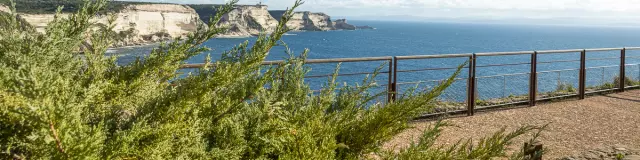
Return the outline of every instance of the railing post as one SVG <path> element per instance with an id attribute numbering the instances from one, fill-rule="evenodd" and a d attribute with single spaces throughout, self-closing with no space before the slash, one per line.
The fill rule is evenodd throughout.
<path id="1" fill-rule="evenodd" d="M 619 90 L 620 92 L 624 92 L 625 90 L 625 83 L 626 73 L 625 69 L 626 61 L 626 48 L 623 48 L 621 51 L 620 65 L 619 84 Z"/>
<path id="2" fill-rule="evenodd" d="M 585 99 L 586 78 L 586 50 L 582 50 L 584 51 L 581 51 L 580 65 L 579 82 L 579 98 L 581 99 Z"/>
<path id="3" fill-rule="evenodd" d="M 536 105 L 537 89 L 537 51 L 533 51 L 535 52 L 531 55 L 531 68 L 530 79 L 529 98 L 530 102 L 529 104 L 530 106 L 534 106 Z"/>
<path id="4" fill-rule="evenodd" d="M 394 83 L 394 73 L 393 67 L 395 63 L 394 62 L 395 57 L 390 60 L 389 59 L 388 78 L 388 93 L 387 97 L 388 103 L 395 101 L 394 95 L 396 94 Z"/>
<path id="5" fill-rule="evenodd" d="M 476 86 L 476 79 L 475 81 L 476 76 L 475 72 L 476 64 L 476 54 L 474 53 L 473 55 L 469 57 L 469 63 L 468 74 L 467 97 L 467 115 L 469 116 L 473 116 L 474 114 L 475 104 L 476 96 L 475 98 L 476 93 L 476 89 L 475 84 Z"/>
<path id="6" fill-rule="evenodd" d="M 394 55 L 393 60 L 393 81 L 392 85 L 394 93 L 392 97 L 393 102 L 394 101 L 397 100 L 398 90 L 397 86 L 398 80 L 397 82 L 398 66 L 397 68 L 398 62 L 398 60 Z"/>

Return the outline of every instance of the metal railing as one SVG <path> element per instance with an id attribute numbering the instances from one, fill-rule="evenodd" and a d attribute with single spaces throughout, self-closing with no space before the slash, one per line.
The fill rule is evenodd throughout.
<path id="1" fill-rule="evenodd" d="M 385 74 L 388 80 L 386 84 L 379 85 L 386 88 L 388 93 L 386 96 L 387 101 L 393 101 L 398 98 L 400 92 L 399 85 L 412 84 L 418 84 L 428 82 L 438 82 L 442 80 L 423 80 L 404 82 L 399 82 L 398 77 L 398 73 L 420 72 L 424 72 L 446 70 L 456 70 L 458 67 L 437 67 L 399 70 L 398 66 L 402 61 L 413 60 L 463 58 L 468 60 L 468 65 L 464 66 L 467 71 L 467 78 L 456 78 L 455 81 L 466 80 L 465 108 L 459 108 L 453 112 L 466 112 L 467 115 L 473 115 L 475 111 L 479 109 L 510 105 L 527 104 L 534 107 L 538 101 L 576 96 L 583 100 L 587 94 L 609 91 L 618 91 L 623 92 L 626 88 L 640 87 L 640 85 L 630 86 L 625 86 L 626 70 L 627 66 L 636 66 L 640 69 L 640 64 L 626 64 L 626 58 L 640 58 L 640 56 L 626 56 L 626 52 L 630 50 L 640 50 L 640 47 L 627 47 L 625 48 L 605 48 L 583 49 L 530 51 L 506 52 L 471 53 L 463 54 L 450 54 L 426 55 L 373 57 L 353 58 L 319 59 L 306 59 L 306 64 L 346 63 L 355 62 L 385 62 L 389 70 L 378 72 L 381 74 Z M 507 88 L 507 77 L 516 76 L 529 76 L 528 89 L 528 94 L 524 100 L 487 106 L 477 106 L 478 94 L 478 79 L 501 77 L 503 85 L 502 91 L 502 97 L 506 96 Z M 578 71 L 578 87 L 576 93 L 568 93 L 564 95 L 557 96 L 544 96 L 538 97 L 538 74 L 554 73 L 558 73 L 558 86 L 561 82 L 561 72 L 567 72 L 569 71 Z M 587 70 L 602 69 L 601 80 L 604 84 L 605 78 L 604 68 L 611 68 L 613 67 L 619 67 L 618 80 L 618 85 L 611 89 L 587 91 Z M 511 66 L 521 66 L 528 65 L 530 72 L 482 76 L 478 76 L 477 71 L 478 68 Z M 478 57 L 490 57 L 511 56 L 513 55 L 530 55 L 528 62 L 497 64 L 478 65 Z M 580 53 L 580 60 L 564 60 L 538 61 L 539 55 L 556 54 L 563 54 L 566 53 Z M 538 64 L 566 63 L 579 62 L 579 68 L 555 70 L 538 71 Z M 609 60 L 613 60 L 619 58 L 619 65 L 591 67 L 587 67 L 586 61 Z M 619 57 L 591 58 L 587 58 L 587 52 L 603 52 L 606 51 L 619 51 Z M 372 74 L 372 72 L 352 72 L 338 74 L 338 76 L 348 76 Z M 204 64 L 185 64 L 180 68 L 202 68 Z M 281 60 L 279 61 L 265 61 L 262 65 L 277 65 L 285 62 Z M 304 78 L 316 78 L 332 76 L 332 74 L 322 74 L 318 75 L 308 75 Z M 638 72 L 638 79 L 640 82 L 640 72 Z"/>

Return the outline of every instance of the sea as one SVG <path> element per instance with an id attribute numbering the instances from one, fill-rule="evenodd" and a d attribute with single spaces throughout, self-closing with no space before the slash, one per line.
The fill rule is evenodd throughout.
<path id="1" fill-rule="evenodd" d="M 308 59 L 352 58 L 363 57 L 424 55 L 520 51 L 632 47 L 640 47 L 640 27 L 634 27 L 547 25 L 456 23 L 363 21 L 352 20 L 351 24 L 373 26 L 375 30 L 304 32 L 290 32 L 282 38 L 294 54 L 298 55 L 308 48 Z M 478 57 L 476 70 L 478 97 L 482 99 L 492 99 L 527 94 L 529 89 L 530 55 L 511 55 L 506 56 Z M 457 66 L 466 62 L 469 58 L 444 58 L 436 59 L 401 60 L 397 63 L 399 71 L 397 77 L 399 93 L 408 93 L 414 89 L 418 91 L 432 88 L 453 74 Z M 562 86 L 578 87 L 578 73 L 580 52 L 571 53 L 538 55 L 538 93 L 555 91 Z M 363 84 L 362 80 L 379 68 L 380 73 L 375 77 L 377 86 L 372 93 L 386 89 L 389 81 L 389 65 L 387 61 L 372 61 L 370 62 L 346 62 L 341 64 L 339 74 L 345 74 L 337 79 L 341 86 L 353 86 Z M 595 86 L 613 82 L 614 77 L 619 74 L 620 50 L 614 51 L 587 52 L 587 86 Z M 191 58 L 185 63 L 203 63 L 208 54 L 215 60 L 220 57 L 222 52 L 246 41 L 253 43 L 256 37 L 247 38 L 229 38 L 211 39 L 203 44 L 215 50 Z M 327 75 L 331 75 L 339 63 L 323 63 L 321 64 L 307 64 L 310 70 L 306 82 L 316 91 L 328 82 Z M 118 63 L 124 65 L 150 52 L 154 45 L 113 49 L 109 51 L 109 55 L 119 56 Z M 442 95 L 441 99 L 463 102 L 466 97 L 468 70 L 463 69 L 456 82 Z M 640 51 L 628 50 L 626 76 L 640 81 Z M 284 46 L 275 46 L 268 55 L 267 60 L 281 60 L 289 57 Z M 195 74 L 196 70 L 181 70 L 182 76 L 186 76 L 189 71 Z"/>

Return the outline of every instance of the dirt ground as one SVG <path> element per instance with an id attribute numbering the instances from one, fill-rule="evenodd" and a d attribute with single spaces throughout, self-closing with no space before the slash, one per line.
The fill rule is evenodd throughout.
<path id="1" fill-rule="evenodd" d="M 539 140 L 550 151 L 545 155 L 545 159 L 555 159 L 581 153 L 592 149 L 622 145 L 640 149 L 640 90 L 634 90 L 620 93 L 588 97 L 583 100 L 570 100 L 559 102 L 540 104 L 534 107 L 528 107 L 515 109 L 478 113 L 474 116 L 466 116 L 446 119 L 458 127 L 447 127 L 437 143 L 446 145 L 454 143 L 461 139 L 476 139 L 490 135 L 504 127 L 509 131 L 525 125 L 536 125 L 541 126 L 545 124 L 550 124 Z M 427 127 L 434 121 L 414 122 L 415 128 L 401 134 L 384 146 L 388 149 L 399 148 L 406 146 Z M 529 136 L 525 136 L 514 142 L 513 147 L 520 147 Z"/>

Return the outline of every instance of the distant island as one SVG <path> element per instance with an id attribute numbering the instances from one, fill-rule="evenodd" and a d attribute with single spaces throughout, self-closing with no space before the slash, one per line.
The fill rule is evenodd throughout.
<path id="1" fill-rule="evenodd" d="M 215 8 L 222 4 L 190 4 L 184 5 L 180 4 L 162 3 L 134 2 L 112 1 L 105 12 L 115 13 L 117 18 L 114 30 L 118 35 L 115 47 L 143 45 L 186 35 L 191 32 L 195 32 L 199 23 L 208 23 L 210 16 L 215 15 Z M 269 10 L 267 5 L 236 5 L 234 10 L 224 16 L 219 25 L 228 25 L 229 30 L 218 37 L 246 37 L 255 36 L 263 32 L 269 33 L 273 32 L 284 12 L 283 10 Z M 16 7 L 20 17 L 42 33 L 49 22 L 53 19 L 57 6 L 64 5 L 63 17 L 75 11 L 81 6 L 83 0 L 68 0 L 64 1 L 52 0 L 22 0 L 16 1 Z M 295 31 L 318 31 L 341 30 L 375 29 L 368 26 L 355 26 L 348 23 L 346 19 L 338 19 L 333 21 L 328 14 L 305 11 L 294 12 L 293 18 L 285 25 Z M 8 12 L 9 0 L 0 0 L 0 12 Z M 106 16 L 98 16 L 96 22 L 103 24 L 107 22 Z"/>

